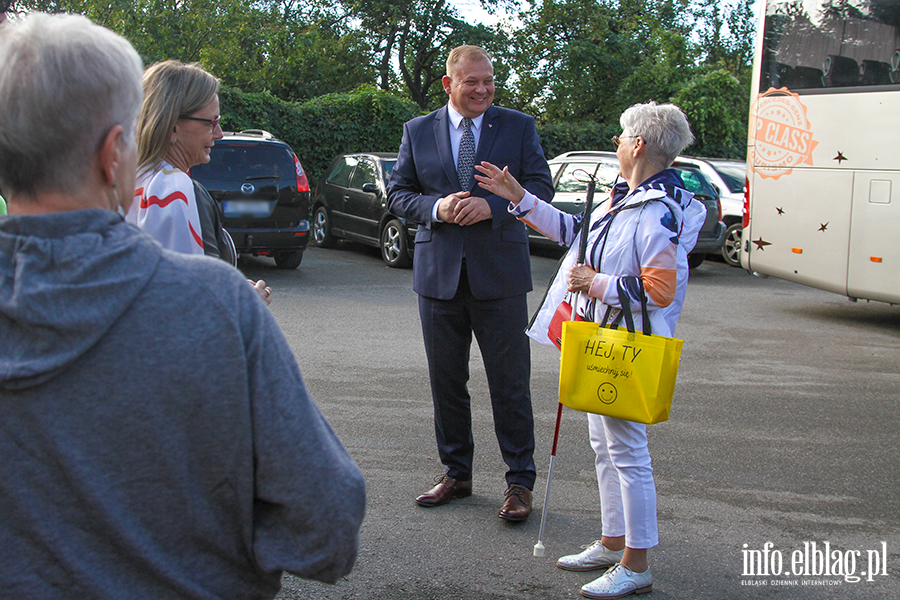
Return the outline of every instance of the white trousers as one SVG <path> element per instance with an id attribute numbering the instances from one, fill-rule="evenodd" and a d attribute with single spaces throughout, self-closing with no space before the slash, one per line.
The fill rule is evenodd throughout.
<path id="1" fill-rule="evenodd" d="M 596 465 L 602 513 L 602 535 L 609 537 L 625 536 L 626 546 L 636 549 L 647 549 L 658 545 L 658 534 L 656 494 L 646 432 L 647 425 L 588 413 L 590 438 L 591 444 L 596 454 Z"/>

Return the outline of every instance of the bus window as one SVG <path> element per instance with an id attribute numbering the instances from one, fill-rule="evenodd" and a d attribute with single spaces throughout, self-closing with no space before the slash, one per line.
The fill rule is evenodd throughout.
<path id="1" fill-rule="evenodd" d="M 797 93 L 827 93 L 849 91 L 865 91 L 859 87 L 871 87 L 877 90 L 884 86 L 899 85 L 898 64 L 900 60 L 900 7 L 896 0 L 771 0 L 767 3 L 759 90 L 785 87 Z"/>

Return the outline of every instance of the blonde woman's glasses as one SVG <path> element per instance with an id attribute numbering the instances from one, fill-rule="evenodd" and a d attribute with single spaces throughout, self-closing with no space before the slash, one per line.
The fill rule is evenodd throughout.
<path id="1" fill-rule="evenodd" d="M 206 123 L 213 129 L 218 126 L 220 121 L 220 117 L 217 117 L 210 119 L 190 116 L 182 115 L 178 119 L 182 119 L 198 121 Z"/>

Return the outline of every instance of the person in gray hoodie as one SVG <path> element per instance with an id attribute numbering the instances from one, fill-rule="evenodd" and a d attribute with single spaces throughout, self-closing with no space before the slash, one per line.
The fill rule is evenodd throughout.
<path id="1" fill-rule="evenodd" d="M 0 597 L 21 599 L 106 598 L 153 599 L 274 598 L 283 572 L 331 583 L 350 572 L 356 558 L 365 504 L 364 478 L 306 391 L 289 346 L 266 306 L 237 270 L 217 259 L 168 252 L 120 216 L 132 199 L 136 160 L 134 125 L 142 97 L 140 58 L 125 39 L 79 16 L 33 14 L 14 26 L 4 24 L 0 43 L 0 179 L 11 213 L 0 220 Z"/>

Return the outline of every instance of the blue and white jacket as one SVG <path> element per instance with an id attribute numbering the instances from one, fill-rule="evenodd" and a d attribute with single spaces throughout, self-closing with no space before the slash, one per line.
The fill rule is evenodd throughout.
<path id="1" fill-rule="evenodd" d="M 583 216 L 565 213 L 527 192 L 518 205 L 509 205 L 510 212 L 548 237 L 570 247 L 527 333 L 531 337 L 544 345 L 554 345 L 548 334 L 548 327 L 558 305 L 568 297 L 578 314 L 588 321 L 602 321 L 608 306 L 619 310 L 623 304 L 617 289 L 620 279 L 635 316 L 635 327 L 641 328 L 640 278 L 646 291 L 648 316 L 654 334 L 672 336 L 684 300 L 689 270 L 687 256 L 695 244 L 706 215 L 706 207 L 687 191 L 676 171 L 668 169 L 656 174 L 631 191 L 623 181 L 614 187 L 610 198 L 595 208 L 590 224 L 585 263 L 598 271 L 587 294 L 570 294 L 567 290 L 567 276 L 576 262 Z"/>

